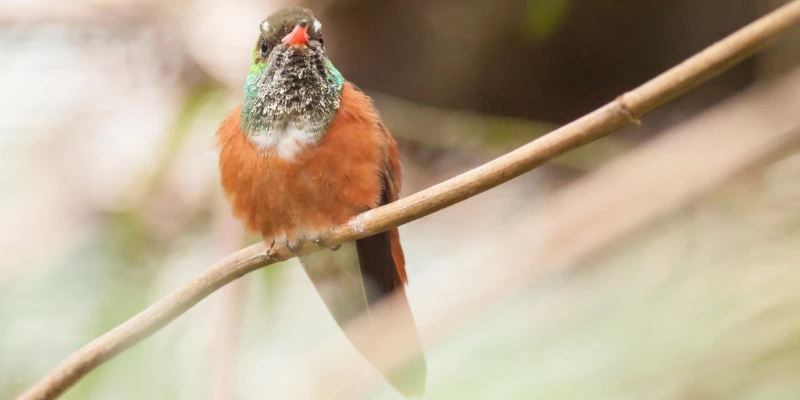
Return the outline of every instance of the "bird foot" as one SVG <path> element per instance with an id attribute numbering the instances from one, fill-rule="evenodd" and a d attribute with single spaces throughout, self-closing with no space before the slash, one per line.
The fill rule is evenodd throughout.
<path id="1" fill-rule="evenodd" d="M 310 240 L 320 247 L 325 247 L 325 238 L 329 236 L 330 235 L 317 234 L 309 237 Z M 338 251 L 341 247 L 341 245 L 338 245 L 328 249 L 332 251 Z"/>
<path id="2" fill-rule="evenodd" d="M 281 237 L 273 238 L 271 242 L 270 248 L 273 248 L 277 246 L 285 246 L 289 249 L 291 253 L 297 255 L 300 249 L 302 248 L 300 240 L 296 239 L 290 242 L 286 236 Z"/>
<path id="3" fill-rule="evenodd" d="M 289 249 L 293 254 L 298 255 L 302 247 L 300 241 L 294 241 L 290 242 L 285 243 Z"/>
<path id="4" fill-rule="evenodd" d="M 299 239 L 300 238 L 290 241 L 286 236 L 272 239 L 270 247 L 271 248 L 278 246 L 286 246 L 293 254 L 298 255 L 303 246 L 303 240 Z M 325 248 L 325 238 L 329 235 L 319 234 L 305 236 L 305 240 L 308 240 L 314 243 L 319 247 Z M 334 251 L 341 249 L 341 244 L 328 249 Z"/>

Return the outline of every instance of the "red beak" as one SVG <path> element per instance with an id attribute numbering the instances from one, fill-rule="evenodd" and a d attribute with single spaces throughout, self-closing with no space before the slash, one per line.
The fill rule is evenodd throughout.
<path id="1" fill-rule="evenodd" d="M 292 32 L 287 35 L 282 39 L 282 43 L 290 46 L 295 45 L 306 45 L 308 41 L 307 29 L 308 25 L 307 21 L 302 21 L 296 25 Z"/>

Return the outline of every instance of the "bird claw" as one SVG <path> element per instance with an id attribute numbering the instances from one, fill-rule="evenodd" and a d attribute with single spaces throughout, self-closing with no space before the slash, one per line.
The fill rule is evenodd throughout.
<path id="1" fill-rule="evenodd" d="M 324 248 L 325 246 L 325 239 L 327 235 L 318 234 L 308 238 L 318 246 Z M 341 245 L 338 245 L 328 249 L 332 251 L 338 251 L 341 247 Z"/>
<path id="2" fill-rule="evenodd" d="M 302 248 L 301 244 L 302 243 L 298 240 L 294 241 L 290 241 L 292 242 L 287 241 L 286 245 L 293 254 L 297 255 L 301 249 Z"/>
<path id="3" fill-rule="evenodd" d="M 297 255 L 302 246 L 300 240 L 289 241 L 287 237 L 283 236 L 281 237 L 273 238 L 271 242 L 270 248 L 273 248 L 277 246 L 285 246 L 289 249 L 291 253 Z"/>
<path id="4" fill-rule="evenodd" d="M 279 237 L 281 238 L 276 238 L 271 241 L 270 249 L 276 246 L 285 245 L 293 254 L 298 255 L 300 251 L 303 247 L 303 240 L 297 239 L 293 241 L 289 241 L 286 237 Z M 316 244 L 318 247 L 325 248 L 325 241 L 326 235 L 316 234 L 317 235 L 307 236 L 306 239 Z M 332 251 L 336 251 L 340 249 L 342 245 L 338 245 L 329 249 Z"/>

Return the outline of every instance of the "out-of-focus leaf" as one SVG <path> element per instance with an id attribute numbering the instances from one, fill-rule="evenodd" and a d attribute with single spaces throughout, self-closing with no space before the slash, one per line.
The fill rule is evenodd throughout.
<path id="1" fill-rule="evenodd" d="M 528 2 L 525 17 L 526 32 L 534 39 L 538 41 L 543 41 L 549 38 L 558 31 L 566 17 L 570 8 L 572 0 L 532 0 Z"/>

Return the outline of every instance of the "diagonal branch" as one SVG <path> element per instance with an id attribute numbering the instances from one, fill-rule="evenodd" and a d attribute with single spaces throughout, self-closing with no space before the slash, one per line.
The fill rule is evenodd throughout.
<path id="1" fill-rule="evenodd" d="M 325 240 L 324 247 L 330 247 L 374 234 L 415 220 L 462 201 L 510 180 L 564 153 L 638 121 L 639 117 L 688 91 L 746 58 L 800 20 L 800 0 L 794 1 L 761 18 L 664 73 L 593 112 L 555 131 L 490 162 L 440 184 L 383 207 L 362 214 L 337 230 Z M 216 290 L 243 275 L 265 266 L 294 256 L 287 247 L 255 244 L 223 259 L 184 285 L 124 323 L 79 349 L 18 398 L 18 400 L 43 400 L 56 398 L 90 371 L 161 328 Z M 319 248 L 312 243 L 303 243 L 299 254 L 305 254 Z"/>
<path id="2" fill-rule="evenodd" d="M 592 257 L 606 258 L 603 253 L 654 222 L 693 204 L 738 176 L 780 159 L 800 147 L 800 116 L 796 111 L 800 96 L 800 67 L 779 77 L 757 85 L 663 132 L 655 138 L 561 188 L 536 204 L 534 210 L 524 208 L 495 230 L 484 231 L 487 236 L 502 234 L 502 249 L 488 259 L 477 255 L 455 268 L 439 267 L 415 277 L 414 302 L 426 306 L 415 309 L 415 319 L 426 348 L 434 348 L 458 330 L 474 323 L 476 318 L 522 292 L 537 291 L 539 279 L 559 271 L 561 276 L 570 275 L 570 269 L 593 264 Z M 361 399 L 366 391 L 374 389 L 375 379 L 356 377 L 366 364 L 354 354 L 348 342 L 339 337 L 318 344 L 311 354 L 271 377 L 269 386 L 275 398 L 310 399 Z M 345 328 L 349 335 L 367 332 L 366 345 L 381 347 L 385 362 L 379 369 L 388 371 L 398 367 L 416 352 L 396 325 L 397 303 L 380 305 L 367 319 L 355 320 Z M 547 298 L 548 308 L 560 309 L 560 302 Z M 524 263 L 515 261 L 520 251 L 528 256 Z M 536 325 L 548 323 L 537 319 Z M 570 285 L 563 282 L 553 285 Z"/>

